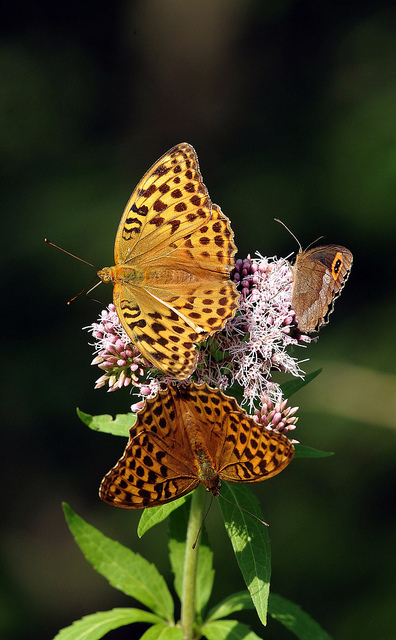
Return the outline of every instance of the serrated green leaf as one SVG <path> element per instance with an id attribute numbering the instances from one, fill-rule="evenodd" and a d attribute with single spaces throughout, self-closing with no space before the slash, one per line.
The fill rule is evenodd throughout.
<path id="1" fill-rule="evenodd" d="M 326 452 L 318 450 L 308 446 L 299 444 L 294 444 L 295 452 L 294 459 L 301 458 L 323 458 L 332 456 L 335 453 L 331 452 Z"/>
<path id="2" fill-rule="evenodd" d="M 238 505 L 251 512 L 259 518 L 264 519 L 257 499 L 246 485 L 228 484 L 223 482 L 221 493 L 229 500 L 238 506 L 234 506 L 219 498 L 219 502 L 224 519 L 227 532 L 230 538 L 238 564 L 255 607 L 262 624 L 266 626 L 269 589 L 271 570 L 271 552 L 267 527 L 250 515 L 240 510 Z"/>
<path id="3" fill-rule="evenodd" d="M 63 629 L 55 636 L 54 640 L 98 640 L 102 638 L 109 632 L 120 627 L 137 622 L 157 623 L 160 619 L 158 616 L 146 611 L 133 608 L 116 608 L 110 611 L 100 612 L 85 616 L 81 619 L 72 623 L 72 625 Z"/>
<path id="4" fill-rule="evenodd" d="M 141 636 L 140 640 L 183 640 L 183 633 L 180 627 L 170 626 L 163 623 L 161 624 L 157 624 L 152 626 Z"/>
<path id="5" fill-rule="evenodd" d="M 295 393 L 302 388 L 307 385 L 322 372 L 322 368 L 319 369 L 306 375 L 305 375 L 304 379 L 298 378 L 288 381 L 280 385 L 284 398 L 289 398 Z"/>
<path id="6" fill-rule="evenodd" d="M 191 496 L 187 495 L 161 506 L 146 508 L 143 512 L 140 518 L 137 530 L 137 533 L 140 538 L 151 528 L 164 520 L 174 511 L 186 502 Z"/>
<path id="7" fill-rule="evenodd" d="M 188 503 L 171 514 L 169 521 L 169 546 L 171 567 L 175 577 L 174 584 L 177 595 L 181 599 L 182 593 L 186 544 L 186 534 L 190 509 L 190 504 Z M 209 599 L 212 591 L 214 578 L 213 561 L 213 555 L 210 549 L 207 534 L 204 528 L 201 533 L 201 538 L 199 548 L 197 548 L 198 558 L 196 580 L 196 588 L 195 607 L 196 613 L 201 614 Z"/>
<path id="8" fill-rule="evenodd" d="M 77 409 L 77 414 L 81 421 L 92 430 L 119 436 L 129 437 L 129 431 L 136 421 L 136 414 L 131 413 L 125 414 L 117 414 L 115 419 L 110 415 L 106 414 L 95 416 L 85 413 L 78 408 Z"/>
<path id="9" fill-rule="evenodd" d="M 119 543 L 107 537 L 95 528 L 87 523 L 74 512 L 69 505 L 64 504 L 65 517 L 76 542 L 87 559 L 97 571 L 107 579 L 111 585 L 139 601 L 169 622 L 173 623 L 174 603 L 165 581 L 154 565 L 150 563 L 140 555 L 133 552 Z"/>
<path id="10" fill-rule="evenodd" d="M 252 631 L 248 626 L 235 620 L 219 620 L 202 625 L 201 633 L 209 640 L 261 640 L 259 636 Z"/>
<path id="11" fill-rule="evenodd" d="M 207 618 L 207 622 L 223 618 L 235 612 L 243 610 L 254 609 L 254 605 L 251 597 L 247 591 L 243 591 L 230 595 L 210 610 Z"/>
<path id="12" fill-rule="evenodd" d="M 275 619 L 282 623 L 285 627 L 291 631 L 301 640 L 331 640 L 331 637 L 306 613 L 297 605 L 286 599 L 276 594 L 270 594 L 269 603 L 269 614 Z"/>

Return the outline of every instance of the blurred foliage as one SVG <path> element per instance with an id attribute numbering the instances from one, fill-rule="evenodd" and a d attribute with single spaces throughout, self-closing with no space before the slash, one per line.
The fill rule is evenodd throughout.
<path id="1" fill-rule="evenodd" d="M 92 391 L 99 370 L 90 369 L 91 349 L 81 328 L 92 322 L 102 307 L 82 297 L 68 308 L 65 303 L 92 278 L 92 270 L 43 244 L 44 236 L 101 267 L 112 262 L 113 239 L 125 203 L 138 179 L 164 151 L 183 140 L 195 145 L 209 193 L 231 219 L 240 252 L 285 255 L 296 250 L 296 243 L 273 218 L 281 218 L 305 246 L 322 235 L 353 250 L 355 261 L 350 281 L 318 343 L 299 353 L 309 372 L 323 366 L 323 374 L 292 399 L 301 406 L 298 435 L 302 443 L 337 453 L 325 460 L 297 460 L 280 476 L 255 488 L 270 526 L 273 550 L 273 590 L 299 604 L 337 640 L 369 639 L 381 629 L 381 640 L 394 639 L 396 438 L 393 315 L 394 307 L 396 168 L 396 9 L 384 1 L 351 3 L 337 1 L 149 0 L 55 4 L 41 0 L 35 3 L 5 3 L 0 44 L 0 143 L 3 301 L 2 394 L 3 435 L 0 635 L 13 640 L 43 640 L 85 613 L 129 604 L 86 566 L 63 523 L 62 499 L 106 533 L 149 558 L 171 579 L 166 554 L 155 531 L 138 540 L 135 532 L 139 515 L 101 505 L 97 495 L 99 481 L 121 454 L 120 440 L 82 428 L 74 407 L 89 413 L 126 413 L 132 401 L 128 394 Z M 243 587 L 215 506 L 208 517 L 208 530 L 215 553 L 216 601 Z M 268 636 L 276 640 L 291 636 L 270 621 Z M 110 288 L 100 287 L 94 294 L 106 303 L 112 298 Z M 129 637 L 124 629 L 110 638 Z"/>

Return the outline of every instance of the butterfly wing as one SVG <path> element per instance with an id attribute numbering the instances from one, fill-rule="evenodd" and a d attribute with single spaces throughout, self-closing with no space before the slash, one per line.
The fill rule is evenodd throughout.
<path id="1" fill-rule="evenodd" d="M 308 333 L 318 331 L 320 327 L 328 323 L 330 314 L 333 310 L 335 301 L 340 295 L 349 275 L 353 260 L 352 253 L 347 249 L 339 245 L 328 245 L 321 247 L 315 247 L 307 251 L 298 253 L 293 271 L 293 281 L 292 306 L 297 316 L 298 326 L 301 331 Z"/>
<path id="2" fill-rule="evenodd" d="M 123 455 L 114 467 L 106 474 L 101 483 L 99 493 L 101 499 L 108 503 L 122 508 L 139 509 L 161 505 L 181 497 L 194 489 L 200 482 L 197 476 L 195 460 L 180 421 L 180 407 L 175 405 L 175 396 L 167 391 L 161 391 L 154 399 L 146 401 L 144 408 L 137 415 L 136 425 L 130 430 L 130 437 Z"/>
<path id="3" fill-rule="evenodd" d="M 115 245 L 115 265 L 126 265 L 133 269 L 133 278 L 120 277 L 116 279 L 114 289 L 114 303 L 124 329 L 146 358 L 165 373 L 178 379 L 186 378 L 194 371 L 197 357 L 194 344 L 206 338 L 208 334 L 221 329 L 225 323 L 236 311 L 239 295 L 229 277 L 236 249 L 228 219 L 217 205 L 212 205 L 200 173 L 196 153 L 189 144 L 178 145 L 162 156 L 144 176 L 129 200 L 118 228 Z"/>
<path id="4" fill-rule="evenodd" d="M 133 509 L 161 505 L 187 494 L 201 483 L 216 496 L 219 488 L 219 478 L 231 482 L 257 482 L 276 475 L 289 464 L 294 454 L 294 447 L 285 436 L 267 430 L 259 425 L 240 408 L 234 398 L 225 396 L 219 389 L 213 389 L 206 384 L 198 385 L 192 383 L 186 387 L 168 386 L 165 391 L 160 391 L 154 399 L 146 401 L 144 408 L 137 415 L 136 425 L 130 430 L 130 437 L 123 455 L 114 467 L 103 478 L 99 493 L 102 500 L 116 506 Z"/>
<path id="5" fill-rule="evenodd" d="M 179 240 L 172 253 L 161 260 L 161 266 L 147 266 L 144 286 L 138 286 L 129 281 L 115 283 L 113 296 L 118 315 L 125 330 L 147 360 L 175 379 L 183 379 L 192 374 L 196 366 L 197 354 L 194 344 L 206 339 L 208 334 L 222 328 L 226 318 L 235 313 L 239 296 L 234 283 L 227 279 L 235 249 L 232 240 L 233 235 L 228 220 L 217 205 L 213 205 L 212 218 L 201 234 L 201 228 L 192 238 L 190 234 Z M 208 226 L 213 229 L 208 242 L 201 243 L 202 237 L 206 237 Z"/>
<path id="6" fill-rule="evenodd" d="M 221 479 L 231 482 L 241 482 L 245 483 L 262 481 L 278 474 L 290 463 L 294 455 L 294 447 L 285 435 L 267 430 L 264 426 L 257 423 L 249 416 L 241 417 L 241 408 L 239 412 L 230 413 L 224 421 L 224 428 L 227 434 L 225 438 L 221 459 L 219 463 L 219 474 Z"/>
<path id="7" fill-rule="evenodd" d="M 186 318 L 176 312 L 172 307 L 167 305 L 158 298 L 153 298 L 145 289 L 126 283 L 121 285 L 117 284 L 114 287 L 113 297 L 119 318 L 126 332 L 145 358 L 157 368 L 175 379 L 184 379 L 193 373 L 196 367 L 197 353 L 194 344 L 206 338 L 206 334 L 198 333 L 199 327 L 192 327 L 186 322 Z M 160 298 L 164 299 L 163 291 Z M 168 300 L 172 297 L 167 295 Z"/>
<path id="8" fill-rule="evenodd" d="M 167 247 L 179 234 L 186 235 L 186 226 L 191 233 L 210 220 L 212 204 L 206 187 L 203 182 L 196 153 L 192 146 L 182 142 L 171 149 L 158 159 L 142 178 L 133 192 L 126 206 L 117 231 L 115 245 L 115 264 L 138 264 L 167 255 Z"/>
<path id="9" fill-rule="evenodd" d="M 251 418 L 246 413 L 237 403 L 235 399 L 224 394 L 218 389 L 203 385 L 198 386 L 194 384 L 189 386 L 189 400 L 197 409 L 197 414 L 204 416 L 204 427 L 205 447 L 210 458 L 213 462 L 213 469 L 222 480 L 232 482 L 258 482 L 271 477 L 281 472 L 290 462 L 294 454 L 294 447 L 286 436 L 266 429 Z"/>

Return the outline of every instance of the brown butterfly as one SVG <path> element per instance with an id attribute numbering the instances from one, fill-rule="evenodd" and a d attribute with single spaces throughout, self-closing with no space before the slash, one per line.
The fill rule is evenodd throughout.
<path id="1" fill-rule="evenodd" d="M 349 276 L 353 260 L 352 252 L 340 245 L 327 245 L 312 248 L 305 251 L 299 251 L 293 269 L 292 307 L 296 313 L 299 330 L 305 333 L 315 332 L 328 323 L 330 315 L 334 308 L 335 301 L 340 295 Z"/>
<path id="2" fill-rule="evenodd" d="M 169 386 L 155 397 L 146 401 L 143 409 L 138 412 L 135 425 L 131 428 L 129 441 L 121 458 L 102 480 L 99 493 L 101 499 L 108 503 L 122 508 L 139 509 L 165 504 L 191 492 L 201 483 L 216 497 L 219 493 L 222 480 L 237 483 L 247 483 L 263 481 L 281 472 L 290 462 L 294 454 L 294 445 L 285 435 L 268 429 L 256 422 L 241 409 L 234 398 L 226 396 L 218 389 L 192 383 L 186 387 Z"/>
<path id="3" fill-rule="evenodd" d="M 340 295 L 350 274 L 353 260 L 353 255 L 348 249 L 342 246 L 333 244 L 309 248 L 303 251 L 299 242 L 300 249 L 296 257 L 295 263 L 292 267 L 293 276 L 292 307 L 297 317 L 298 328 L 305 333 L 311 333 L 316 332 L 329 321 L 329 316 L 333 310 L 335 301 Z M 288 230 L 298 242 L 296 237 Z"/>

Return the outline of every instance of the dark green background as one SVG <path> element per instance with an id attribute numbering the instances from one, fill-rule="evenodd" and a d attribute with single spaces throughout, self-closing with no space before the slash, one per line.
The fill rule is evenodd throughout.
<path id="1" fill-rule="evenodd" d="M 96 319 L 101 307 L 83 296 L 70 307 L 65 304 L 92 277 L 92 270 L 43 244 L 45 236 L 101 267 L 111 264 L 115 232 L 126 201 L 139 178 L 160 155 L 177 142 L 189 141 L 197 150 L 204 179 L 212 197 L 231 219 L 241 257 L 258 250 L 264 255 L 287 255 L 297 247 L 293 239 L 273 218 L 282 218 L 305 246 L 320 236 L 350 248 L 356 257 L 351 277 L 320 342 L 297 352 L 308 372 L 324 366 L 324 373 L 291 401 L 301 406 L 298 437 L 303 443 L 337 453 L 326 460 L 296 460 L 281 476 L 256 487 L 273 542 L 273 590 L 298 603 L 339 640 L 395 637 L 396 383 L 394 373 L 396 154 L 396 11 L 388 2 L 200 0 L 163 0 L 72 2 L 5 3 L 2 13 L 0 52 L 0 140 L 2 236 L 2 481 L 1 588 L 0 635 L 12 639 L 44 640 L 86 613 L 132 604 L 86 564 L 65 527 L 60 504 L 65 499 L 84 518 L 156 563 L 169 576 L 164 525 L 138 540 L 135 531 L 139 514 L 111 508 L 97 498 L 98 482 L 119 457 L 124 441 L 89 431 L 76 419 L 75 406 L 89 413 L 126 413 L 132 400 L 127 392 L 92 391 L 100 370 L 90 366 L 91 348 L 81 328 Z M 215 504 L 207 522 L 217 570 L 213 602 L 244 587 Z M 275 640 L 292 637 L 273 622 L 263 631 L 252 612 L 244 616 L 258 634 Z M 139 637 L 141 629 L 115 632 L 110 638 Z M 94 293 L 106 303 L 111 300 L 111 288 L 101 287 Z"/>

